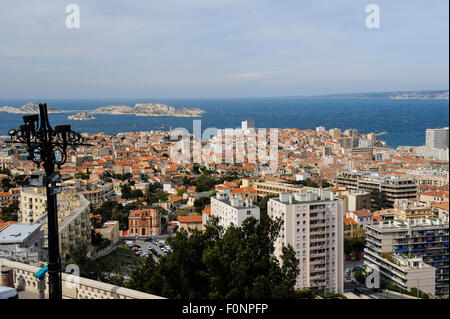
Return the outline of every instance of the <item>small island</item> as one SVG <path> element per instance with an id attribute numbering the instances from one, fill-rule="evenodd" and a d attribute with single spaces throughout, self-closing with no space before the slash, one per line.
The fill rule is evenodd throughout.
<path id="1" fill-rule="evenodd" d="M 68 116 L 68 120 L 74 120 L 83 121 L 94 120 L 95 118 L 95 117 L 87 112 L 80 112 L 74 115 L 70 115 Z"/>
<path id="2" fill-rule="evenodd" d="M 198 117 L 206 111 L 196 108 L 181 108 L 177 109 L 173 107 L 164 104 L 156 103 L 145 103 L 143 104 L 136 104 L 134 108 L 124 105 L 113 105 L 97 108 L 93 113 L 106 114 L 133 114 L 137 116 L 163 116 L 186 117 Z"/>
<path id="3" fill-rule="evenodd" d="M 112 105 L 100 107 L 94 110 L 67 110 L 63 111 L 48 107 L 48 113 L 67 113 L 78 112 L 77 114 L 68 116 L 68 120 L 79 120 L 83 121 L 96 119 L 92 114 L 128 115 L 145 116 L 153 116 L 157 117 L 161 116 L 184 117 L 198 117 L 206 111 L 196 108 L 188 108 L 186 107 L 177 109 L 171 106 L 159 103 L 144 103 L 142 104 L 137 104 L 133 107 L 125 105 Z M 39 113 L 39 104 L 32 102 L 30 102 L 20 107 L 14 107 L 8 106 L 0 107 L 0 112 L 4 112 L 16 114 L 34 114 Z"/>
<path id="4" fill-rule="evenodd" d="M 39 103 L 30 102 L 18 108 L 9 106 L 5 106 L 0 108 L 0 112 L 4 112 L 16 114 L 32 114 L 39 113 Z M 62 111 L 49 107 L 48 108 L 48 112 L 49 114 L 54 113 L 64 113 L 64 111 Z"/>

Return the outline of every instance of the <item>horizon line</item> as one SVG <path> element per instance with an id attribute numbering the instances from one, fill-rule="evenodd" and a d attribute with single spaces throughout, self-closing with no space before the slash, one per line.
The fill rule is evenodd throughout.
<path id="1" fill-rule="evenodd" d="M 34 98 L 26 97 L 1 97 L 0 100 L 40 100 L 44 99 L 61 100 L 69 99 L 73 100 L 94 99 L 154 99 L 247 99 L 245 98 L 252 99 L 279 98 L 307 98 L 328 97 L 344 95 L 372 94 L 402 93 L 423 92 L 430 92 L 449 91 L 449 89 L 423 89 L 419 90 L 405 90 L 383 91 L 372 91 L 345 93 L 330 93 L 311 95 L 284 95 L 262 96 L 240 96 L 226 97 L 222 96 L 208 97 L 201 96 L 185 97 L 32 97 Z M 443 100 L 449 98 L 442 98 Z M 435 99 L 434 97 L 429 99 Z"/>

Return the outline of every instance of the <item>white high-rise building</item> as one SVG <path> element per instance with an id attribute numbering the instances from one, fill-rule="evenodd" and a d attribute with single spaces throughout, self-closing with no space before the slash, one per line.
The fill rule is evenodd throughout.
<path id="1" fill-rule="evenodd" d="M 241 128 L 243 132 L 245 132 L 252 128 L 255 128 L 255 124 L 254 120 L 246 120 L 241 122 Z"/>
<path id="2" fill-rule="evenodd" d="M 342 199 L 334 198 L 332 191 L 317 189 L 317 191 L 304 191 L 293 195 L 285 193 L 281 193 L 278 198 L 271 198 L 268 203 L 268 215 L 273 218 L 279 217 L 283 222 L 278 239 L 275 244 L 275 254 L 279 260 L 282 253 L 282 247 L 290 244 L 296 253 L 300 270 L 295 287 L 296 289 L 317 288 L 319 292 L 328 293 L 326 292 L 343 293 L 344 259 L 343 236 L 343 221 L 344 213 Z"/>
<path id="3" fill-rule="evenodd" d="M 449 147 L 449 130 L 448 126 L 443 128 L 435 129 L 427 129 L 426 132 L 426 146 L 433 149 L 448 149 Z"/>
<path id="4" fill-rule="evenodd" d="M 338 128 L 332 128 L 334 129 L 330 129 L 329 132 L 330 136 L 334 139 L 341 138 L 342 134 L 341 130 Z"/>
<path id="5" fill-rule="evenodd" d="M 417 155 L 422 156 L 426 158 L 433 158 L 442 161 L 449 161 L 449 128 L 447 127 L 437 129 L 426 129 L 426 145 L 417 148 L 416 153 Z"/>
<path id="6" fill-rule="evenodd" d="M 316 132 L 325 132 L 326 130 L 326 128 L 322 126 L 318 126 L 317 128 L 316 126 Z"/>
<path id="7" fill-rule="evenodd" d="M 254 205 L 250 199 L 243 200 L 241 194 L 232 195 L 229 190 L 217 192 L 216 197 L 211 197 L 211 216 L 215 216 L 220 218 L 219 225 L 223 226 L 225 229 L 231 226 L 231 224 L 241 227 L 244 220 L 251 216 L 258 220 L 260 219 L 260 211 L 259 207 Z M 203 223 L 207 223 L 207 218 L 203 218 Z"/>

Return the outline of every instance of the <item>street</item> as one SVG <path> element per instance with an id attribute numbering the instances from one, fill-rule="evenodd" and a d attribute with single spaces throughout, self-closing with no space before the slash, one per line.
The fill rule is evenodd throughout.
<path id="1" fill-rule="evenodd" d="M 153 255 L 151 251 L 149 251 L 147 247 L 150 246 L 154 248 L 161 256 L 165 255 L 166 253 L 161 250 L 158 246 L 154 244 L 150 241 L 144 241 L 144 239 L 138 239 L 133 241 L 140 246 L 142 250 L 150 256 L 151 255 L 156 260 L 160 259 Z M 166 234 L 165 235 L 161 235 L 157 237 L 157 240 L 165 240 L 171 235 Z"/>
<path id="2" fill-rule="evenodd" d="M 353 290 L 358 289 L 360 292 L 361 296 L 365 296 L 371 299 L 407 299 L 409 298 L 390 293 L 386 290 L 383 292 L 376 292 L 373 290 L 368 288 L 364 285 L 352 280 L 348 280 L 344 278 L 344 292 L 351 292 L 357 295 L 359 295 Z M 357 261 L 344 261 L 344 272 L 347 268 L 351 270 L 356 266 L 363 266 L 363 260 Z"/>

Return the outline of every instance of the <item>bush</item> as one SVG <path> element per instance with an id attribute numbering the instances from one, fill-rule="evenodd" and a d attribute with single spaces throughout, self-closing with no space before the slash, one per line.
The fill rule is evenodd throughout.
<path id="1" fill-rule="evenodd" d="M 360 283 L 363 284 L 365 283 L 366 279 L 366 278 L 362 271 L 356 271 L 354 275 L 356 280 Z"/>
<path id="2" fill-rule="evenodd" d="M 422 299 L 429 299 L 430 295 L 416 288 L 411 288 L 411 291 L 409 291 L 403 288 L 396 286 L 398 285 L 391 285 L 393 284 L 386 286 L 386 289 L 393 291 L 398 292 L 403 294 L 412 296 L 417 297 L 417 296 Z"/>
<path id="3" fill-rule="evenodd" d="M 327 293 L 324 297 L 324 298 L 329 299 L 347 299 L 347 297 L 342 294 L 338 293 Z"/>

